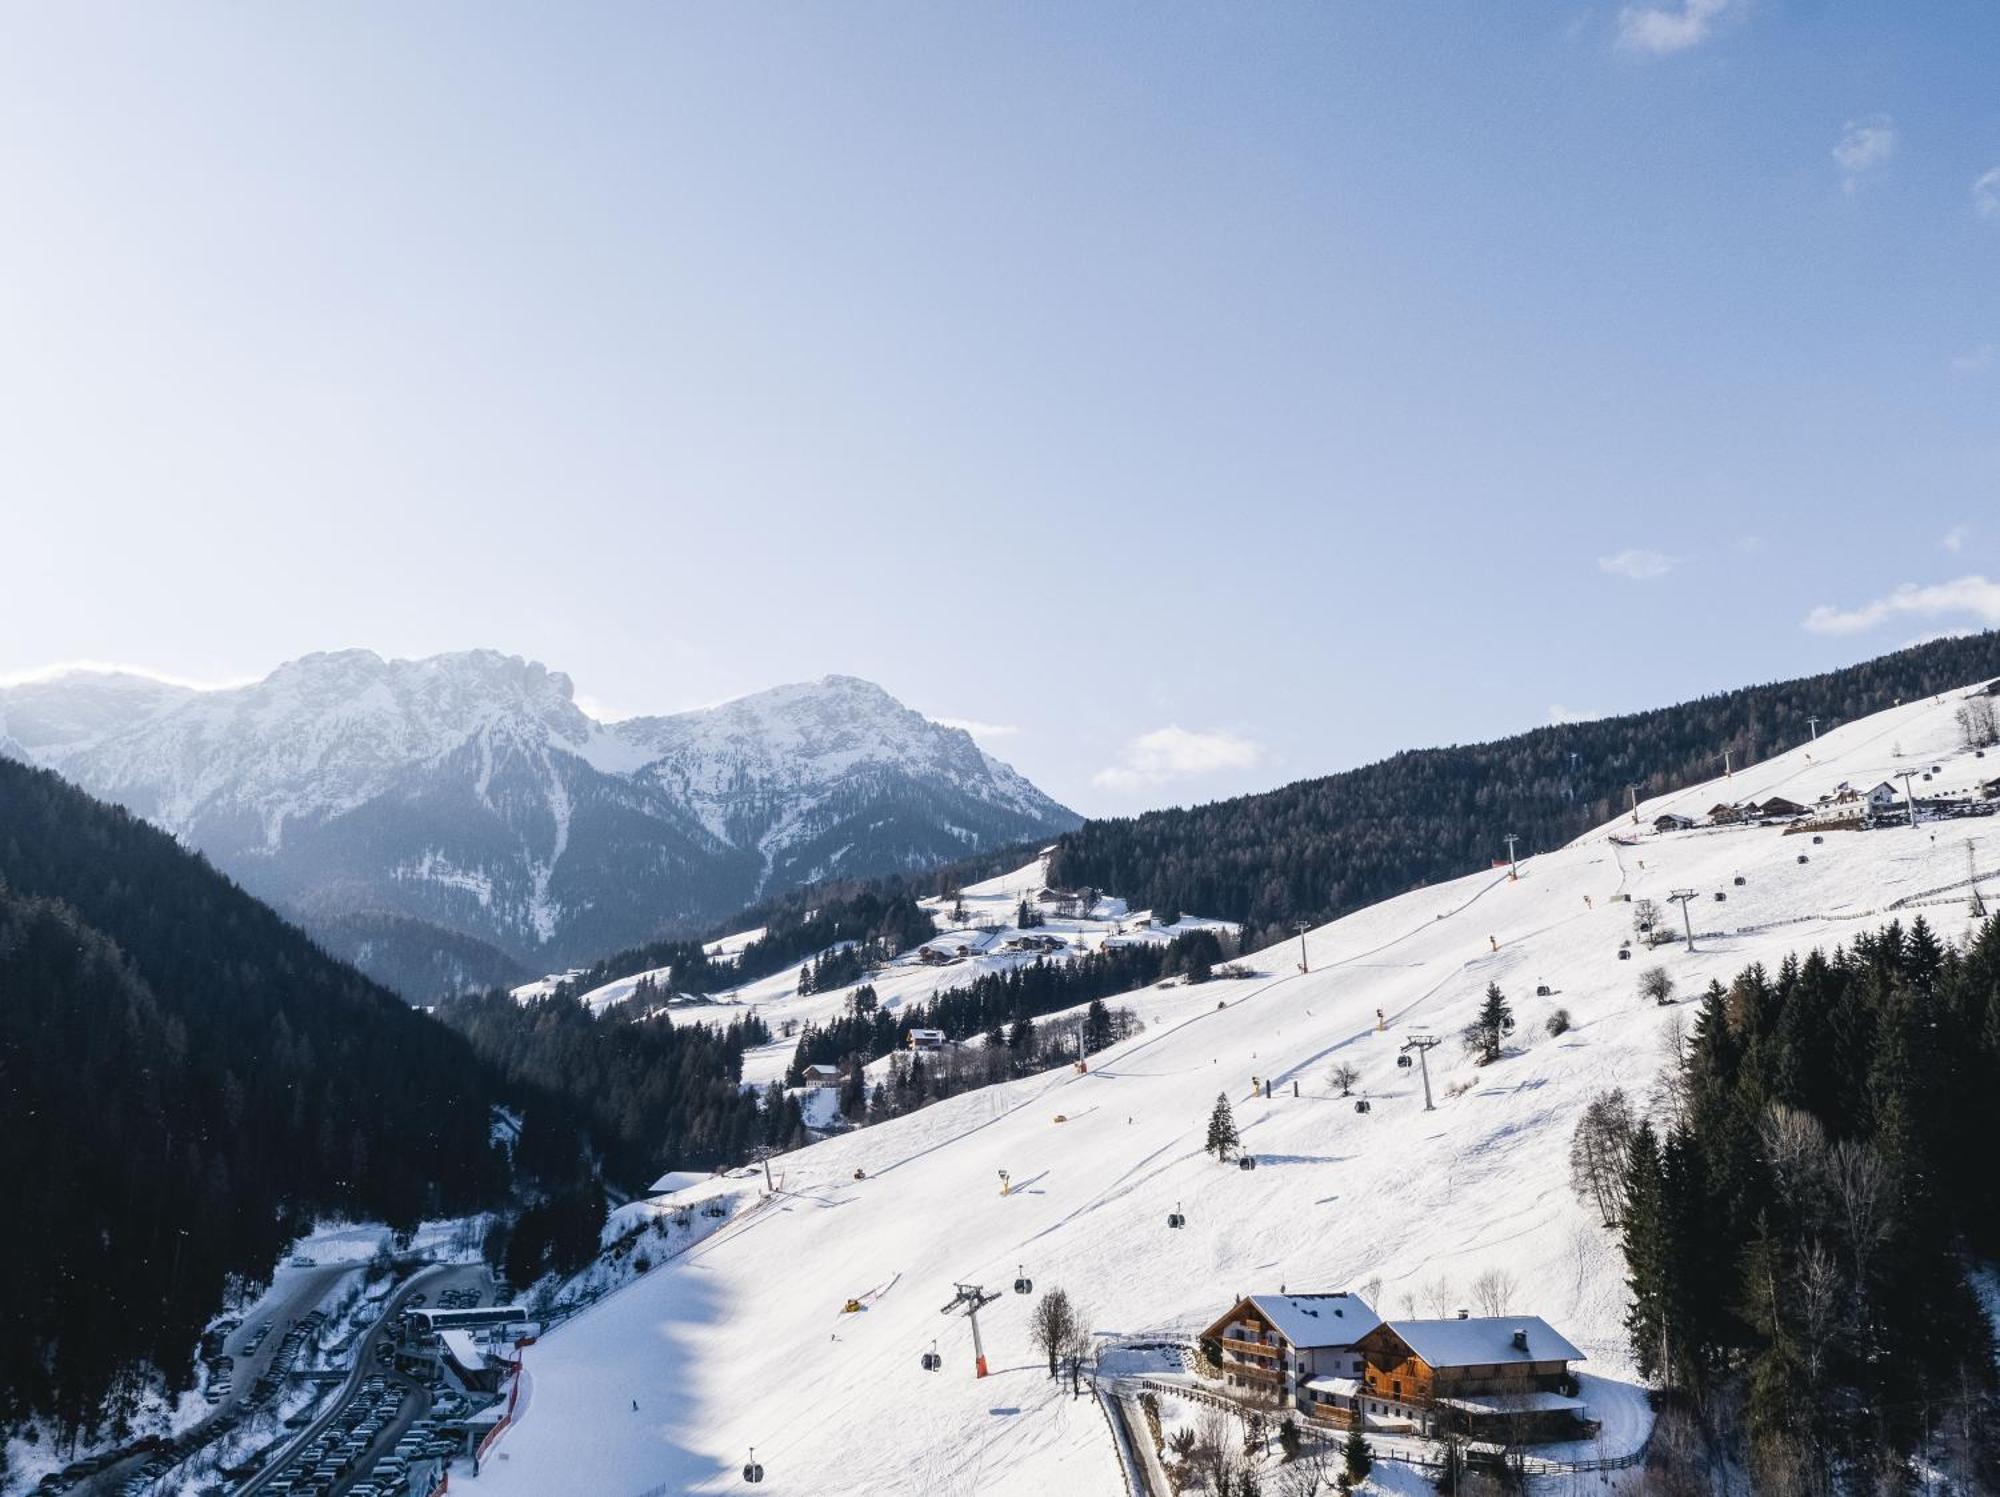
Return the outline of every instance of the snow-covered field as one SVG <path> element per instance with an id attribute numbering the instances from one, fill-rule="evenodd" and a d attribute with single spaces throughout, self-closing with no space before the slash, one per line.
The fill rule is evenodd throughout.
<path id="1" fill-rule="evenodd" d="M 772 1493 L 1119 1493 L 1125 1489 L 1110 1428 L 1093 1399 L 1072 1400 L 1047 1379 L 1028 1340 L 1029 1300 L 1006 1293 L 981 1319 L 993 1376 L 975 1381 L 966 1322 L 939 1313 L 961 1281 L 1005 1290 L 1023 1266 L 1039 1290 L 1064 1286 L 1101 1333 L 1196 1333 L 1243 1292 L 1360 1289 L 1379 1277 L 1381 1313 L 1402 1316 L 1436 1298 L 1465 1304 L 1472 1279 L 1493 1267 L 1517 1280 L 1510 1310 L 1542 1315 L 1587 1352 L 1592 1404 L 1631 1441 L 1645 1421 L 1622 1331 L 1623 1273 L 1615 1245 L 1567 1189 L 1567 1151 L 1576 1116 L 1592 1093 L 1621 1085 L 1643 1103 L 1686 1006 L 1656 1007 L 1635 996 L 1638 974 L 1658 960 L 1690 1001 L 1713 979 L 1877 926 L 1899 898 L 1953 940 L 1968 929 L 1966 842 L 1981 873 L 2000 871 L 2000 817 L 1809 837 L 1763 827 L 1639 836 L 1625 818 L 1522 866 L 1518 883 L 1490 870 L 1390 900 L 1309 934 L 1310 974 L 1296 972 L 1293 948 L 1264 957 L 1265 980 L 1151 990 L 1129 999 L 1149 1028 L 1076 1072 L 1065 1069 L 973 1094 L 785 1156 L 778 1194 L 749 1204 L 705 1242 L 546 1336 L 527 1353 L 535 1399 L 477 1480 L 452 1483 L 496 1497 L 586 1490 L 610 1497 L 733 1490 L 753 1444 Z M 1943 786 L 2000 775 L 2000 754 L 1978 762 L 1956 746 L 1953 697 L 1894 708 L 1745 772 L 1641 806 L 1639 818 L 1780 793 L 1808 803 L 1846 780 L 1863 789 L 1901 769 L 1943 765 Z M 1633 913 L 1615 894 L 1659 899 L 1692 888 L 1697 945 L 1618 959 Z M 1506 990 L 1520 1024 L 1505 1059 L 1477 1069 L 1454 1041 L 1490 980 Z M 1217 1092 L 1230 1095 L 1255 1171 L 1219 1167 L 1201 1148 Z M 1395 1064 L 1404 1035 L 1422 1026 L 1448 1037 L 1430 1056 L 1437 1111 L 1426 1113 L 1416 1074 Z M 1354 1063 L 1373 1110 L 1361 1115 L 1327 1083 L 1334 1062 Z M 1573 1015 L 1570 1032 L 1552 1038 L 1544 1023 L 1558 1005 Z M 935 1339 L 944 1370 L 919 1369 Z M 1252 1096 L 1252 1077 L 1273 1081 L 1271 1099 Z"/>
<path id="2" fill-rule="evenodd" d="M 1041 860 L 962 890 L 963 923 L 952 923 L 953 903 L 938 898 L 919 901 L 935 917 L 941 934 L 925 944 L 951 955 L 964 945 L 970 954 L 945 966 L 926 965 L 914 947 L 864 979 L 888 1013 L 926 1002 L 936 994 L 1039 959 L 1065 959 L 1112 944 L 1163 943 L 1200 928 L 1235 929 L 1227 922 L 1185 915 L 1172 924 L 1153 926 L 1146 912 L 1130 912 L 1122 900 L 1104 897 L 1089 914 L 1065 916 L 1043 908 L 1045 923 L 1026 932 L 1015 925 L 1019 905 L 1046 887 Z M 743 1081 L 759 1087 L 784 1076 L 796 1050 L 796 1036 L 783 1033 L 785 1024 L 821 1023 L 844 1012 L 858 983 L 802 996 L 798 992 L 800 963 L 771 975 L 715 994 L 706 1002 L 676 1003 L 672 1009 L 673 1022 L 725 1024 L 754 1010 L 772 1029 L 773 1041 L 745 1053 Z M 663 967 L 617 979 L 580 995 L 584 1003 L 598 1010 L 627 1000 L 648 977 L 664 989 L 671 973 Z M 710 958 L 735 955 L 764 933 L 761 927 L 709 944 Z M 1006 951 L 1007 943 L 1023 936 L 1057 937 L 1065 944 L 1059 953 Z M 522 1002 L 548 994 L 557 980 L 552 976 L 513 990 Z"/>

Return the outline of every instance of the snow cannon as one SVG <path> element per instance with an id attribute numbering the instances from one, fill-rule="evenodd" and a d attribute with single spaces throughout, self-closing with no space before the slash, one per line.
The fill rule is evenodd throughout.
<path id="1" fill-rule="evenodd" d="M 850 1298 L 844 1302 L 842 1314 L 860 1313 L 863 1307 L 858 1299 Z"/>

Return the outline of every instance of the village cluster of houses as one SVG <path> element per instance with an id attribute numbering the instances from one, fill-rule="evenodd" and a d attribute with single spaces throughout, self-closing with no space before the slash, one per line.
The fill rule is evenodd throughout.
<path id="1" fill-rule="evenodd" d="M 1883 825 L 1920 817 L 1983 816 L 2000 812 L 2000 777 L 1978 782 L 1971 788 L 1925 794 L 1918 786 L 1933 783 L 1943 768 L 1933 764 L 1923 771 L 1912 771 L 1909 790 L 1886 780 L 1865 791 L 1844 782 L 1809 806 L 1777 795 L 1762 801 L 1720 802 L 1700 817 L 1665 812 L 1653 820 L 1655 832 L 1688 830 L 1700 825 L 1721 826 L 1758 824 L 1779 826 L 1808 819 L 1833 825 Z"/>
<path id="2" fill-rule="evenodd" d="M 1431 1436 L 1451 1434 L 1504 1445 L 1586 1438 L 1595 1428 L 1570 1366 L 1584 1354 L 1538 1316 L 1459 1316 L 1449 1318 L 1384 1320 L 1360 1297 L 1348 1292 L 1280 1293 L 1242 1297 L 1203 1334 L 1219 1355 L 1224 1383 L 1240 1398 L 1298 1412 L 1334 1428 Z"/>

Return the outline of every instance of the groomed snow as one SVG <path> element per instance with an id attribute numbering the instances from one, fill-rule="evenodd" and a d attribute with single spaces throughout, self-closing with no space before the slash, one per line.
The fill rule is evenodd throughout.
<path id="1" fill-rule="evenodd" d="M 1621 1085 L 1643 1105 L 1671 1034 L 1692 1012 L 1638 1001 L 1637 976 L 1658 961 L 1690 1001 L 1712 980 L 1877 927 L 1904 897 L 1947 939 L 1966 933 L 1966 845 L 1982 873 L 2000 869 L 2000 817 L 1810 838 L 1761 827 L 1642 836 L 1624 819 L 1523 865 L 1518 883 L 1488 869 L 1391 900 L 1309 934 L 1310 974 L 1295 971 L 1296 942 L 1262 957 L 1267 979 L 1148 990 L 1129 999 L 1149 1028 L 1077 1073 L 1064 1069 L 966 1096 L 784 1156 L 778 1194 L 749 1204 L 705 1242 L 544 1337 L 529 1353 L 535 1403 L 478 1478 L 452 1484 L 496 1497 L 583 1490 L 608 1496 L 738 1490 L 744 1453 L 754 1444 L 771 1493 L 1118 1493 L 1125 1490 L 1111 1429 L 1094 1399 L 1072 1400 L 1048 1380 L 1028 1340 L 1029 1300 L 1005 1292 L 1018 1272 L 1069 1292 L 1101 1333 L 1193 1335 L 1248 1292 L 1358 1290 L 1392 1320 L 1457 1308 L 1484 1269 L 1514 1276 L 1509 1312 L 1542 1317 L 1587 1354 L 1582 1396 L 1606 1429 L 1573 1456 L 1617 1454 L 1643 1441 L 1649 1418 L 1621 1327 L 1626 1298 L 1616 1245 L 1567 1189 L 1568 1140 L 1581 1108 L 1597 1090 Z M 1954 696 L 1892 709 L 1734 777 L 1642 805 L 1639 816 L 1781 793 L 1801 800 L 1936 761 L 1945 785 L 1971 781 L 1975 762 L 1955 747 Z M 1618 958 L 1633 912 L 1616 894 L 1658 898 L 1693 887 L 1698 945 Z M 1490 980 L 1506 990 L 1520 1023 L 1503 1061 L 1478 1069 L 1454 1041 Z M 994 1376 L 975 1381 L 965 1321 L 939 1313 L 961 1281 L 1004 1291 L 981 1319 Z M 1216 1092 L 1227 1092 L 1256 1170 L 1220 1167 L 1200 1149 Z M 1403 1036 L 1423 1025 L 1448 1038 L 1430 1057 L 1437 1111 L 1426 1113 L 1416 1074 L 1395 1064 Z M 1327 1083 L 1335 1061 L 1357 1065 L 1366 1115 Z M 1559 1005 L 1574 1023 L 1557 1038 L 1544 1025 Z M 944 1371 L 918 1367 L 935 1338 Z M 1383 1490 L 1419 1487 L 1386 1467 Z"/>

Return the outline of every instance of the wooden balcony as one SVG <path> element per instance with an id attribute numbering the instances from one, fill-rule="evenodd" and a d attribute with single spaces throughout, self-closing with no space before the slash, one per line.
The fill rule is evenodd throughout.
<path id="1" fill-rule="evenodd" d="M 1226 1360 L 1221 1364 L 1225 1376 L 1237 1376 L 1276 1386 L 1282 1385 L 1285 1373 L 1274 1367 L 1268 1368 L 1254 1363 Z"/>
<path id="2" fill-rule="evenodd" d="M 1274 1359 L 1282 1355 L 1285 1349 L 1280 1346 L 1233 1336 L 1225 1335 L 1219 1343 L 1226 1352 L 1233 1352 L 1239 1355 L 1268 1357 Z"/>

